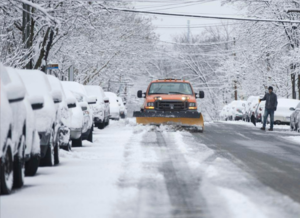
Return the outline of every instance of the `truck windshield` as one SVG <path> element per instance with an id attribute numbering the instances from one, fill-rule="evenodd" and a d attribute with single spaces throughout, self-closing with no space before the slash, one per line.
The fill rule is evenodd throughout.
<path id="1" fill-rule="evenodd" d="M 152 83 L 149 90 L 148 94 L 150 95 L 159 94 L 178 94 L 191 95 L 193 94 L 191 86 L 187 83 L 174 82 L 165 82 L 167 83 L 161 82 L 157 82 L 159 83 Z"/>

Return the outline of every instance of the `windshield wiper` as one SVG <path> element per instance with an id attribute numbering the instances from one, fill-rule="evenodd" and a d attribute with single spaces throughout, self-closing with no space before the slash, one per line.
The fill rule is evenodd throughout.
<path id="1" fill-rule="evenodd" d="M 184 94 L 185 96 L 185 93 L 177 92 L 169 92 L 170 95 L 170 93 L 173 94 Z"/>

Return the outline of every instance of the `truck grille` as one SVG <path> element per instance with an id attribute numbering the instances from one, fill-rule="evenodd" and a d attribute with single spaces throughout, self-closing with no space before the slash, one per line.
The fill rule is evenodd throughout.
<path id="1" fill-rule="evenodd" d="M 156 104 L 156 109 L 160 110 L 169 111 L 179 111 L 187 109 L 187 102 L 177 101 L 157 101 Z"/>

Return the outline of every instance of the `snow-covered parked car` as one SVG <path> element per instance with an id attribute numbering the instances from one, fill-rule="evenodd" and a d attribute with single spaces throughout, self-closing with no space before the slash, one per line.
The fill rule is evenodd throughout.
<path id="1" fill-rule="evenodd" d="M 225 105 L 220 112 L 220 114 L 219 115 L 221 120 L 223 120 L 227 121 L 228 118 L 227 117 L 229 106 L 230 105 Z"/>
<path id="2" fill-rule="evenodd" d="M 61 83 L 59 79 L 51 75 L 47 75 L 49 81 L 52 88 L 59 90 L 62 94 L 62 99 L 61 103 L 57 104 L 56 103 L 57 110 L 57 114 L 59 123 L 58 128 L 58 143 L 60 147 L 66 150 L 70 150 L 71 146 L 70 139 L 71 141 L 70 134 L 70 128 L 72 116 L 72 112 L 71 108 L 77 107 L 76 106 L 76 101 L 75 97 L 71 96 L 67 97 Z"/>
<path id="3" fill-rule="evenodd" d="M 64 88 L 64 89 L 68 90 L 73 94 L 81 108 L 83 113 L 84 119 L 84 124 L 82 129 L 81 132 L 80 138 L 76 141 L 73 140 L 72 143 L 74 142 L 74 146 L 81 146 L 80 142 L 83 140 L 87 140 L 91 142 L 93 142 L 93 111 L 90 105 L 95 104 L 97 99 L 95 99 L 97 98 L 92 96 L 88 97 L 87 93 L 83 85 L 76 82 L 67 81 L 63 81 L 62 84 Z M 80 134 L 78 131 L 78 135 Z"/>
<path id="4" fill-rule="evenodd" d="M 289 99 L 278 99 L 278 101 L 277 110 L 275 111 L 274 118 L 274 123 L 279 124 L 286 124 L 290 125 L 291 117 L 292 114 L 297 106 L 300 102 L 299 100 Z"/>
<path id="5" fill-rule="evenodd" d="M 297 131 L 298 130 L 299 132 L 300 128 L 300 103 L 294 108 L 290 108 L 290 109 L 292 112 L 290 120 L 290 126 L 291 130 Z"/>
<path id="6" fill-rule="evenodd" d="M 93 109 L 94 121 L 95 126 L 99 128 L 99 129 L 103 129 L 105 126 L 109 124 L 109 119 L 110 115 L 109 110 L 109 101 L 108 97 L 106 97 L 104 92 L 102 88 L 100 86 L 92 85 L 86 85 L 85 88 L 88 94 L 89 95 L 94 96 L 98 99 L 97 100 L 96 104 L 91 105 L 92 109 Z"/>
<path id="7" fill-rule="evenodd" d="M 126 106 L 123 101 L 121 97 L 117 97 L 117 101 L 119 105 L 120 116 L 122 119 L 126 118 L 127 114 L 127 111 Z"/>
<path id="8" fill-rule="evenodd" d="M 246 112 L 246 101 L 242 101 L 241 100 L 237 101 L 232 101 L 230 104 L 229 116 L 230 120 L 242 120 L 244 115 Z"/>
<path id="9" fill-rule="evenodd" d="M 0 114 L 1 122 L 1 126 L 0 133 L 1 131 L 0 146 L 0 156 L 1 160 L 0 165 L 0 194 L 9 194 L 13 187 L 21 187 L 24 182 L 24 163 L 25 155 L 24 157 L 25 143 L 25 131 L 21 125 L 21 130 L 18 129 L 20 125 L 19 122 L 23 122 L 22 125 L 26 125 L 25 124 L 24 120 L 16 121 L 17 114 L 13 112 L 17 110 L 16 106 L 19 106 L 23 100 L 25 96 L 25 90 L 21 87 L 15 84 L 10 83 L 6 85 L 2 81 L 5 80 L 9 80 L 9 78 L 3 78 L 2 72 L 6 69 L 0 64 L 1 79 L 1 88 L 0 92 L 1 96 Z"/>
<path id="10" fill-rule="evenodd" d="M 115 93 L 111 92 L 105 92 L 105 95 L 109 98 L 110 110 L 110 119 L 115 120 L 119 120 L 120 118 L 120 109 L 117 99 L 117 95 Z"/>
<path id="11" fill-rule="evenodd" d="M 25 175 L 30 176 L 34 176 L 36 173 L 39 165 L 40 159 L 40 141 L 38 133 L 36 129 L 36 119 L 34 111 L 42 108 L 44 103 L 43 97 L 38 95 L 38 99 L 34 98 L 33 99 L 29 97 L 27 90 L 22 80 L 18 74 L 18 69 L 11 68 L 6 66 L 6 73 L 4 70 L 4 74 L 8 74 L 5 76 L 9 77 L 12 82 L 22 87 L 25 91 L 25 97 L 24 99 L 17 108 L 20 110 L 25 111 L 25 148 Z M 20 113 L 18 110 L 18 115 Z"/>
<path id="12" fill-rule="evenodd" d="M 39 96 L 43 96 L 44 104 L 42 109 L 34 111 L 36 119 L 36 129 L 40 137 L 41 159 L 40 164 L 44 166 L 52 166 L 59 163 L 59 147 L 57 142 L 58 138 L 58 130 L 59 120 L 57 116 L 57 108 L 56 104 L 60 103 L 62 99 L 62 95 L 60 91 L 55 89 L 51 87 L 46 75 L 42 72 L 38 70 L 17 70 L 24 83 L 26 87 L 29 97 L 38 103 L 40 100 Z"/>
<path id="13" fill-rule="evenodd" d="M 83 109 L 87 110 L 86 109 L 81 107 L 80 103 L 76 100 L 75 96 L 67 89 L 63 87 L 67 99 L 73 99 L 72 101 L 76 103 L 68 102 L 68 106 L 71 112 L 70 131 L 70 138 L 72 142 L 71 145 L 73 147 L 81 147 L 82 145 L 82 133 L 83 129 L 88 128 L 88 122 L 84 122 L 84 117 L 86 117 L 85 121 L 86 120 L 89 121 L 89 114 L 85 113 L 83 113 Z M 70 147 L 67 148 L 70 150 Z"/>

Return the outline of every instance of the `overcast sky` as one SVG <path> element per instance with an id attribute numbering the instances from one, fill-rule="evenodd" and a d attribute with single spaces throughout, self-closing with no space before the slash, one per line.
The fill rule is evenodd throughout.
<path id="1" fill-rule="evenodd" d="M 141 3 L 136 3 L 136 9 L 140 10 L 171 13 L 196 14 L 209 15 L 221 15 L 225 16 L 234 15 L 240 15 L 241 13 L 231 6 L 221 6 L 221 1 L 217 0 L 205 3 L 202 3 L 205 1 L 197 0 L 181 1 L 163 0 L 159 1 L 157 0 L 153 0 L 153 2 L 149 2 Z M 172 41 L 172 36 L 180 34 L 187 31 L 187 23 L 190 19 L 190 29 L 193 35 L 202 32 L 204 26 L 213 25 L 217 25 L 221 22 L 231 22 L 229 21 L 224 21 L 213 19 L 200 19 L 192 18 L 178 17 L 156 16 L 156 18 L 153 22 L 157 28 L 156 32 L 160 35 L 160 39 L 164 41 Z"/>

